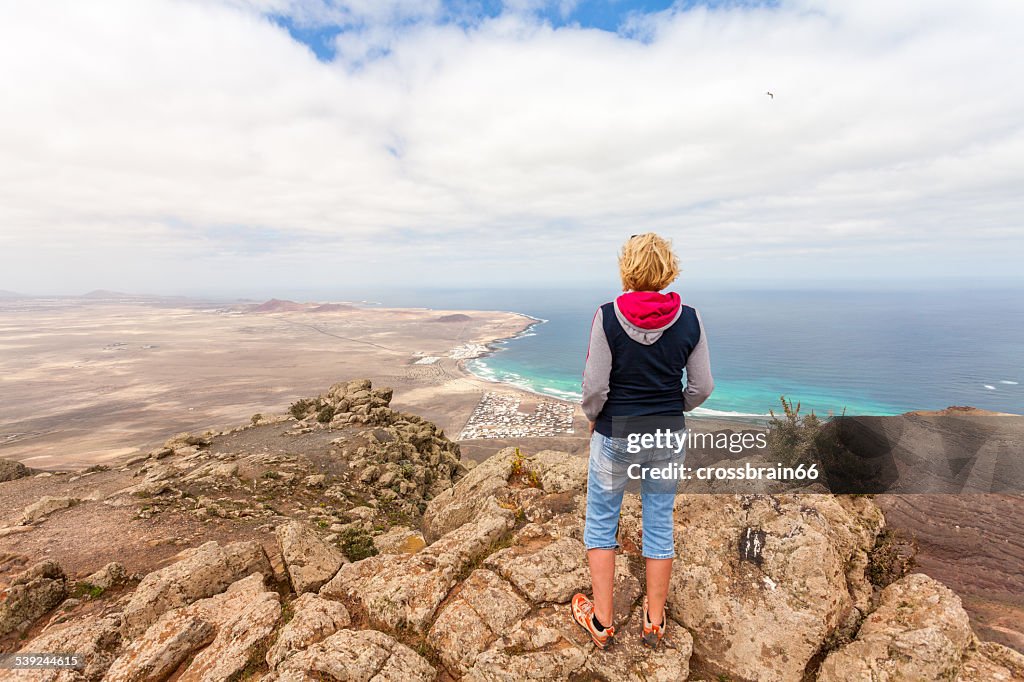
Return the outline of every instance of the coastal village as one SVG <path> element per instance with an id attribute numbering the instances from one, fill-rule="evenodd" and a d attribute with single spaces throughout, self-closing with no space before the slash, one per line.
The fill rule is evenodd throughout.
<path id="1" fill-rule="evenodd" d="M 575 405 L 569 402 L 537 398 L 535 408 L 531 411 L 520 410 L 523 400 L 521 396 L 513 393 L 486 392 L 473 411 L 459 436 L 459 440 L 486 438 L 505 438 L 551 436 L 573 433 L 573 419 Z"/>

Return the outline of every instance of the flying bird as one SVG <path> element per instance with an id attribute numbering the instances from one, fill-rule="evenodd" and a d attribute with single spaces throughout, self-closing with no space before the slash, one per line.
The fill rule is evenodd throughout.
<path id="1" fill-rule="evenodd" d="M 771 91 L 767 91 L 766 94 L 768 96 L 773 99 L 774 99 L 774 95 Z"/>

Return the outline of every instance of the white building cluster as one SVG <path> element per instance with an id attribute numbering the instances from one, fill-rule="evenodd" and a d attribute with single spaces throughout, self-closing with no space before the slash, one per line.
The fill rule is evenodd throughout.
<path id="1" fill-rule="evenodd" d="M 530 413 L 520 411 L 521 396 L 511 393 L 486 392 L 477 405 L 459 436 L 459 439 L 492 438 L 512 438 L 565 435 L 573 433 L 573 420 L 575 404 L 563 401 L 543 399 L 539 400 L 536 410 Z"/>

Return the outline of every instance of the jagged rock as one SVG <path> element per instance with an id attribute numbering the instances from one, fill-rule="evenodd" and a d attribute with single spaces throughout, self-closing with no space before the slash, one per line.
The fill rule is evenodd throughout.
<path id="1" fill-rule="evenodd" d="M 981 642 L 975 641 L 967 651 L 964 656 L 957 682 L 1019 682 L 1024 680 L 1024 655 L 1012 649 L 993 642 Z"/>
<path id="2" fill-rule="evenodd" d="M 33 682 L 61 682 L 65 680 L 82 680 L 94 682 L 102 678 L 113 660 L 121 641 L 120 632 L 121 619 L 119 614 L 87 616 L 77 621 L 64 623 L 48 628 L 20 649 L 24 653 L 55 652 L 74 652 L 84 658 L 85 667 L 79 671 L 51 669 L 30 671 Z"/>
<path id="3" fill-rule="evenodd" d="M 198 654 L 179 678 L 177 682 L 205 682 L 230 679 L 251 661 L 258 658 L 261 652 L 261 646 L 269 640 L 281 615 L 281 608 L 277 593 L 267 590 L 264 585 L 263 576 L 257 573 L 235 583 L 223 594 L 196 602 L 182 610 L 196 613 L 215 626 L 216 635 L 210 645 Z"/>
<path id="4" fill-rule="evenodd" d="M 85 577 L 79 582 L 84 584 L 104 591 L 127 582 L 129 578 L 127 571 L 123 565 L 117 562 L 110 562 L 97 571 Z"/>
<path id="5" fill-rule="evenodd" d="M 0 458 L 0 482 L 5 482 L 29 476 L 32 472 L 21 463 L 16 461 Z"/>
<path id="6" fill-rule="evenodd" d="M 582 542 L 571 538 L 562 538 L 537 546 L 536 542 L 525 546 L 512 546 L 491 555 L 484 564 L 511 582 L 534 602 L 568 603 L 574 593 L 587 590 L 590 585 L 590 575 L 586 560 L 586 549 Z"/>
<path id="7" fill-rule="evenodd" d="M 281 613 L 278 595 L 265 588 L 262 575 L 257 573 L 232 584 L 225 592 L 167 612 L 137 638 L 113 664 L 106 679 L 112 682 L 127 682 L 137 680 L 163 680 L 199 649 L 204 647 L 176 679 L 182 682 L 204 682 L 227 679 L 245 667 L 262 644 L 268 640 Z"/>
<path id="8" fill-rule="evenodd" d="M 332 598 L 345 597 L 359 601 L 364 607 L 375 625 L 389 629 L 407 628 L 423 633 L 437 607 L 455 584 L 459 575 L 508 533 L 516 522 L 510 510 L 499 509 L 446 535 L 420 552 L 404 557 L 380 555 L 342 566 L 335 577 L 321 588 L 320 594 Z"/>
<path id="9" fill-rule="evenodd" d="M 212 541 L 182 553 L 182 558 L 175 563 L 146 575 L 135 590 L 124 610 L 124 634 L 131 638 L 143 632 L 163 614 L 171 609 L 220 593 L 234 582 L 255 572 L 268 576 L 274 575 L 267 556 L 260 544 L 252 541 L 231 543 L 223 547 Z"/>
<path id="10" fill-rule="evenodd" d="M 275 643 L 267 652 L 266 661 L 271 670 L 275 669 L 279 663 L 295 653 L 323 640 L 340 629 L 348 627 L 351 622 L 350 615 L 344 605 L 339 602 L 328 600 L 310 593 L 306 593 L 299 596 L 291 605 L 294 613 L 293 617 L 282 629 Z"/>
<path id="11" fill-rule="evenodd" d="M 42 520 L 54 512 L 66 509 L 78 504 L 80 500 L 71 497 L 51 496 L 47 495 L 42 497 L 34 503 L 26 507 L 23 511 L 20 523 L 24 525 L 32 524 Z"/>
<path id="12" fill-rule="evenodd" d="M 304 485 L 311 488 L 321 488 L 325 485 L 327 477 L 323 474 L 308 475 L 304 479 Z"/>
<path id="13" fill-rule="evenodd" d="M 268 682 L 295 682 L 328 679 L 373 682 L 432 682 L 436 677 L 436 671 L 425 659 L 408 647 L 382 632 L 371 630 L 356 630 L 342 629 L 324 640 L 288 658 L 278 666 L 278 671 L 264 678 Z"/>
<path id="14" fill-rule="evenodd" d="M 478 568 L 456 590 L 454 596 L 450 597 L 440 611 L 428 634 L 427 641 L 438 653 L 449 670 L 457 674 L 464 674 L 473 664 L 477 656 L 486 649 L 498 637 L 530 611 L 531 605 L 519 596 L 510 584 L 491 571 Z"/>
<path id="15" fill-rule="evenodd" d="M 276 533 L 287 572 L 293 588 L 297 594 L 316 591 L 335 575 L 346 559 L 338 550 L 320 538 L 312 528 L 298 521 L 290 521 L 278 527 Z"/>
<path id="16" fill-rule="evenodd" d="M 864 620 L 853 642 L 829 654 L 821 665 L 818 681 L 833 682 L 869 679 L 881 682 L 901 680 L 951 680 L 956 678 L 965 652 L 973 638 L 968 617 L 956 595 L 940 583 L 922 574 L 911 574 L 891 584 L 882 591 L 877 609 Z"/>
<path id="17" fill-rule="evenodd" d="M 589 637 L 572 621 L 565 605 L 555 608 L 549 607 L 527 617 L 515 624 L 486 651 L 479 655 L 470 669 L 463 678 L 464 682 L 516 682 L 527 679 L 536 680 L 567 680 L 582 670 L 593 647 Z"/>
<path id="18" fill-rule="evenodd" d="M 8 587 L 0 592 L 0 636 L 26 628 L 37 619 L 63 601 L 67 593 L 67 579 L 60 565 L 53 561 L 47 560 L 36 564 L 16 576 Z"/>
<path id="19" fill-rule="evenodd" d="M 214 626 L 197 615 L 175 611 L 164 615 L 140 637 L 133 641 L 126 651 L 113 662 L 105 678 L 105 682 L 161 682 L 169 677 L 191 654 L 212 641 L 215 634 Z"/>
<path id="20" fill-rule="evenodd" d="M 419 551 L 427 545 L 421 533 L 403 526 L 392 527 L 388 532 L 373 538 L 374 545 L 380 554 L 411 554 Z"/>
<path id="21" fill-rule="evenodd" d="M 508 479 L 511 475 L 513 459 L 516 455 L 516 448 L 505 448 L 481 463 L 461 479 L 456 486 L 441 493 L 429 502 L 423 518 L 423 528 L 428 541 L 432 541 L 474 519 L 487 508 L 494 506 L 495 498 L 501 496 L 507 491 Z"/>
<path id="22" fill-rule="evenodd" d="M 526 466 L 538 472 L 541 487 L 546 493 L 579 492 L 584 491 L 587 478 L 587 460 L 580 457 L 575 457 L 561 451 L 543 450 L 527 458 Z"/>
<path id="23" fill-rule="evenodd" d="M 516 448 L 505 448 L 475 467 L 458 481 L 454 487 L 440 493 L 430 501 L 424 514 L 423 527 L 428 540 L 435 539 L 471 520 L 495 505 L 497 500 L 512 497 L 509 482 L 518 468 L 522 474 L 528 472 L 535 474 L 542 493 L 579 493 L 584 490 L 587 476 L 586 461 L 561 452 L 546 450 L 528 457 Z"/>
<path id="24" fill-rule="evenodd" d="M 678 557 L 674 565 L 668 604 L 694 636 L 694 652 L 710 667 L 731 676 L 762 681 L 799 679 L 811 658 L 842 623 L 848 623 L 854 605 L 846 569 L 852 558 L 870 551 L 882 520 L 875 506 L 849 507 L 828 495 L 679 495 L 676 507 Z"/>

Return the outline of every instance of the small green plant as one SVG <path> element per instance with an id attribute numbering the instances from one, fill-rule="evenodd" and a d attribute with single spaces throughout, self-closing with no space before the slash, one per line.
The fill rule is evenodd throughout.
<path id="1" fill-rule="evenodd" d="M 335 408 L 329 405 L 325 405 L 320 408 L 317 414 L 317 421 L 320 423 L 329 423 L 333 419 L 335 412 Z"/>
<path id="2" fill-rule="evenodd" d="M 525 459 L 521 452 L 519 447 L 516 447 L 512 461 L 511 472 L 513 476 L 521 475 L 525 469 Z"/>
<path id="3" fill-rule="evenodd" d="M 812 411 L 804 416 L 800 414 L 801 406 L 799 402 L 794 403 L 781 396 L 780 400 L 783 410 L 782 416 L 777 415 L 774 410 L 770 410 L 771 418 L 766 436 L 768 449 L 779 462 L 788 466 L 809 465 L 822 462 L 823 457 L 835 457 L 842 449 L 834 423 L 820 418 Z"/>
<path id="4" fill-rule="evenodd" d="M 898 531 L 891 528 L 886 528 L 877 536 L 875 544 L 868 557 L 867 576 L 872 584 L 883 588 L 901 578 L 912 570 L 915 564 L 915 557 L 917 546 L 914 540 L 903 535 Z"/>
<path id="5" fill-rule="evenodd" d="M 256 413 L 251 416 L 251 425 L 255 426 L 263 419 L 263 415 L 260 413 Z"/>
<path id="6" fill-rule="evenodd" d="M 364 530 L 350 527 L 345 529 L 340 533 L 338 541 L 341 548 L 346 557 L 351 561 L 355 562 L 365 558 L 377 555 L 378 551 L 369 533 Z"/>
<path id="7" fill-rule="evenodd" d="M 279 473 L 273 470 L 266 470 L 262 475 L 263 478 L 276 480 L 281 478 Z"/>
<path id="8" fill-rule="evenodd" d="M 541 484 L 539 476 L 536 471 L 532 470 L 528 465 L 525 457 L 517 446 L 512 460 L 511 469 L 511 478 L 517 479 L 528 487 L 540 488 Z"/>
<path id="9" fill-rule="evenodd" d="M 289 412 L 293 417 L 300 420 L 305 418 L 311 408 L 315 407 L 315 401 L 309 399 L 303 398 L 290 405 Z"/>
<path id="10" fill-rule="evenodd" d="M 105 590 L 104 588 L 87 582 L 78 582 L 72 594 L 73 597 L 80 598 L 87 597 L 91 599 L 97 598 L 103 594 Z"/>

